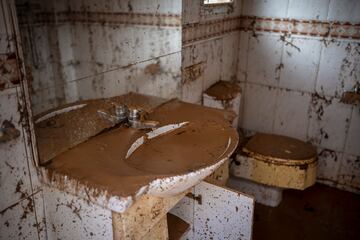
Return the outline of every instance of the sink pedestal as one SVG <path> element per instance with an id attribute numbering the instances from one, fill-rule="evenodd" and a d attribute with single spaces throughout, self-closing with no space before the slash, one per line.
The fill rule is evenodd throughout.
<path id="1" fill-rule="evenodd" d="M 113 233 L 114 239 L 168 239 L 167 214 L 186 194 L 188 192 L 184 192 L 175 196 L 164 198 L 157 197 L 146 195 L 143 196 L 125 212 L 123 213 L 112 212 L 112 217 Z"/>

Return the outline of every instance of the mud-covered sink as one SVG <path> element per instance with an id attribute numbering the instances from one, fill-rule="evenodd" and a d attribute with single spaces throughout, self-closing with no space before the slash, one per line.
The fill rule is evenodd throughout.
<path id="1" fill-rule="evenodd" d="M 163 126 L 152 131 L 137 139 L 130 147 L 125 157 L 124 161 L 132 167 L 151 174 L 162 175 L 164 176 L 150 182 L 147 193 L 156 196 L 166 197 L 175 195 L 187 190 L 195 185 L 210 174 L 222 164 L 234 150 L 237 144 L 237 138 L 230 133 L 231 129 L 225 130 L 223 126 L 214 123 L 186 122 L 182 122 L 177 124 L 171 124 Z"/>

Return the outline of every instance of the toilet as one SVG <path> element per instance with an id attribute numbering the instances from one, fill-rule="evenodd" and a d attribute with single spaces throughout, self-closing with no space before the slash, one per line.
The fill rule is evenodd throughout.
<path id="1" fill-rule="evenodd" d="M 241 152 L 237 154 L 236 159 L 230 167 L 230 173 L 231 177 L 228 182 L 228 186 L 255 196 L 256 201 L 265 205 L 275 207 L 279 205 L 282 199 L 282 195 L 283 189 L 292 189 L 303 190 L 315 184 L 316 178 L 317 156 L 315 147 L 308 143 L 292 138 L 284 136 L 271 134 L 257 133 L 249 139 L 249 140 L 242 148 Z"/>
<path id="2" fill-rule="evenodd" d="M 315 183 L 316 179 L 317 157 L 316 148 L 310 144 L 294 138 L 279 135 L 262 133 L 256 133 L 248 139 L 245 143 L 241 143 L 240 151 L 235 158 L 231 160 L 230 169 L 230 177 L 227 182 L 227 186 L 234 189 L 254 196 L 257 202 L 268 206 L 275 207 L 279 205 L 282 199 L 282 194 L 284 189 L 292 189 L 303 190 L 311 186 Z M 228 100 L 228 102 L 236 102 L 236 104 L 229 104 L 213 103 L 218 100 L 213 96 L 210 102 L 208 101 L 209 97 L 207 93 L 212 92 L 211 88 L 218 85 L 214 84 L 203 95 L 203 99 L 207 100 L 202 102 L 206 106 L 215 107 L 234 111 L 238 116 L 239 112 L 239 107 L 234 109 L 234 105 L 240 106 L 241 91 L 237 91 L 236 95 L 232 94 L 233 98 Z M 226 108 L 231 105 L 231 109 Z"/>

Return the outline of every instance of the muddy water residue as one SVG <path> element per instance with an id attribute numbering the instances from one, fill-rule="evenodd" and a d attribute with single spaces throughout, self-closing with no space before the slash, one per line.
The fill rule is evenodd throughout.
<path id="1" fill-rule="evenodd" d="M 230 123 L 233 114 L 220 110 L 207 108 L 191 104 L 184 103 L 177 100 L 172 100 L 153 109 L 149 109 L 149 119 L 159 121 L 160 125 L 164 125 L 189 121 L 189 124 L 169 133 L 147 141 L 125 160 L 126 153 L 133 142 L 146 133 L 142 130 L 138 130 L 121 126 L 91 138 L 75 147 L 56 156 L 46 167 L 49 171 L 50 177 L 54 173 L 65 175 L 89 186 L 105 190 L 112 194 L 119 196 L 132 196 L 142 187 L 147 185 L 151 181 L 158 178 L 182 174 L 212 165 L 234 150 L 237 144 L 238 138 L 236 130 L 230 127 Z M 229 138 L 231 143 L 229 147 Z"/>

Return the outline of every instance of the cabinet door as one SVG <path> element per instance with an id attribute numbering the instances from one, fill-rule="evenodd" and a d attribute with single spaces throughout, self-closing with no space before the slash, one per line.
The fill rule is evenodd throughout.
<path id="1" fill-rule="evenodd" d="M 182 239 L 251 239 L 252 233 L 253 216 L 254 208 L 254 199 L 251 197 L 239 192 L 227 188 L 221 187 L 206 182 L 202 182 L 194 187 L 191 194 L 190 194 L 179 202 L 171 211 L 171 213 L 181 218 L 190 224 L 190 228 L 188 232 L 183 235 Z"/>

